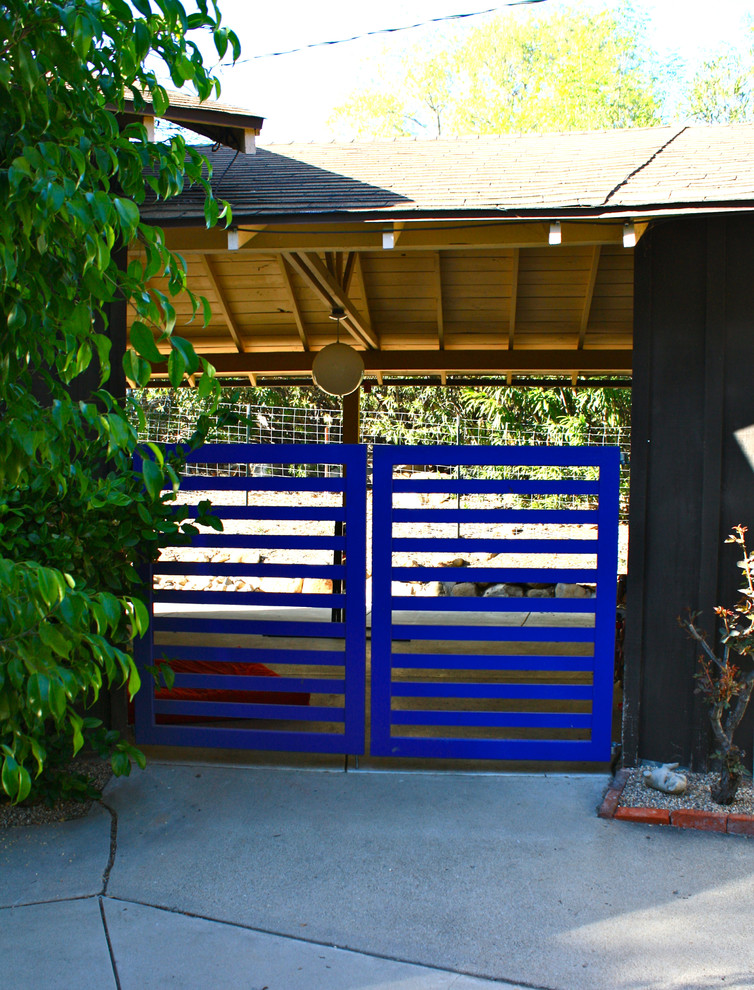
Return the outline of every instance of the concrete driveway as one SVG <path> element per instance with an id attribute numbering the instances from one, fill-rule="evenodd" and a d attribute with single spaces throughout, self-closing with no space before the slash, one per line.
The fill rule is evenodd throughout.
<path id="1" fill-rule="evenodd" d="M 152 763 L 147 770 L 108 784 L 104 803 L 85 819 L 51 826 L 0 831 L 0 986 L 11 988 L 242 988 L 246 990 L 475 990 L 495 986 L 588 990 L 704 990 L 710 987 L 754 988 L 754 843 L 749 838 L 599 820 L 594 812 L 608 782 L 603 775 L 512 775 L 311 770 Z"/>

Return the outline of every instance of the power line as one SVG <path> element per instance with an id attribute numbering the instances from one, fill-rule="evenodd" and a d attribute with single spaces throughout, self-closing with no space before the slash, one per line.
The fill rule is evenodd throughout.
<path id="1" fill-rule="evenodd" d="M 430 25 L 445 22 L 460 20 L 496 12 L 505 8 L 536 4 L 546 2 L 546 0 L 511 0 L 513 1 L 479 11 L 449 15 L 430 19 L 412 24 L 396 27 L 375 30 L 345 38 L 318 42 L 292 49 L 262 54 L 239 60 L 233 65 L 246 63 L 260 59 L 288 55 L 320 47 L 338 45 L 374 36 L 411 30 Z"/>

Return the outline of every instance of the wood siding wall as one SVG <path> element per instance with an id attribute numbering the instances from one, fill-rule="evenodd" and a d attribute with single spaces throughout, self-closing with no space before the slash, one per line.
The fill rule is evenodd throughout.
<path id="1" fill-rule="evenodd" d="M 643 759 L 677 761 L 695 768 L 705 766 L 709 748 L 706 714 L 698 696 L 694 694 L 697 650 L 679 627 L 676 618 L 687 608 L 703 611 L 707 630 L 714 630 L 713 605 L 734 602 L 739 581 L 735 549 L 722 542 L 735 523 L 748 524 L 754 536 L 754 256 L 754 216 L 673 220 L 651 228 L 637 247 L 635 261 L 634 371 L 628 600 L 623 741 L 627 764 Z M 739 742 L 751 756 L 753 712 L 739 729 Z"/>

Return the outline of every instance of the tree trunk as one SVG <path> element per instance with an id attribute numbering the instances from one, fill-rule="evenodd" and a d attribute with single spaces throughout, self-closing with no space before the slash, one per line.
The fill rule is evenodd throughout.
<path id="1" fill-rule="evenodd" d="M 718 781 L 709 788 L 713 802 L 723 805 L 730 805 L 734 800 L 741 781 L 739 754 L 734 747 L 723 758 Z"/>

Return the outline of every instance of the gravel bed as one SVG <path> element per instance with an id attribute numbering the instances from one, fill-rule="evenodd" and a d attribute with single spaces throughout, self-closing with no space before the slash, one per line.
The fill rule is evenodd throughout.
<path id="1" fill-rule="evenodd" d="M 710 786 L 718 778 L 716 773 L 695 773 L 679 769 L 687 778 L 688 787 L 684 793 L 679 795 L 669 795 L 646 786 L 643 781 L 642 773 L 647 767 L 640 767 L 631 771 L 618 803 L 618 807 L 638 807 L 674 810 L 691 809 L 736 814 L 746 814 L 754 817 L 754 794 L 751 777 L 745 777 L 738 790 L 736 799 L 731 805 L 725 806 L 715 803 L 710 796 Z"/>
<path id="2" fill-rule="evenodd" d="M 6 800 L 0 798 L 0 828 L 27 826 L 56 823 L 86 816 L 90 811 L 94 801 L 61 801 L 51 807 L 43 803 L 12 805 Z M 94 787 L 101 791 L 113 774 L 110 762 L 94 757 L 82 757 L 71 763 L 70 768 L 87 776 Z"/>

